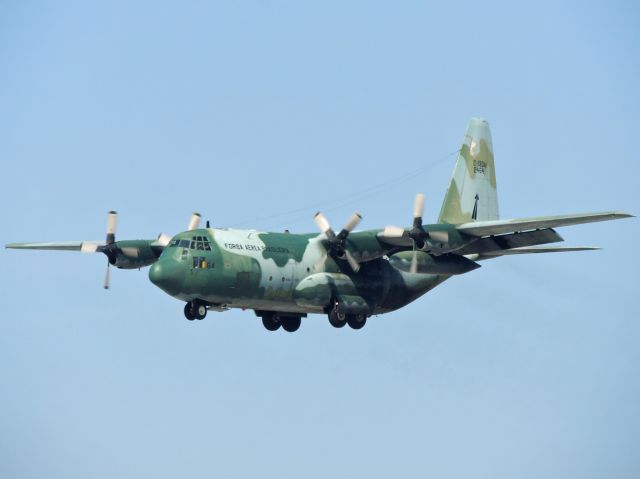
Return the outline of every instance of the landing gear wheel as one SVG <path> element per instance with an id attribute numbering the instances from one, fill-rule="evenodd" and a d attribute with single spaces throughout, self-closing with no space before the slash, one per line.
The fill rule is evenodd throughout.
<path id="1" fill-rule="evenodd" d="M 194 321 L 192 320 L 196 319 L 194 314 L 193 313 L 192 308 L 192 304 L 188 301 L 185 305 L 184 310 L 184 314 L 187 320 Z"/>
<path id="2" fill-rule="evenodd" d="M 279 329 L 281 325 L 280 321 L 279 321 L 275 315 L 272 314 L 262 315 L 262 321 L 263 325 L 267 330 L 271 331 L 275 331 Z"/>
<path id="3" fill-rule="evenodd" d="M 286 316 L 281 318 L 282 326 L 285 331 L 290 332 L 294 332 L 298 330 L 301 324 L 301 318 L 293 316 Z"/>
<path id="4" fill-rule="evenodd" d="M 352 329 L 357 330 L 361 329 L 366 323 L 366 316 L 362 314 L 357 314 L 353 315 L 348 315 L 347 318 L 347 322 Z"/>
<path id="5" fill-rule="evenodd" d="M 338 310 L 334 309 L 328 314 L 330 324 L 336 328 L 341 328 L 345 326 L 346 322 L 346 315 Z"/>
<path id="6" fill-rule="evenodd" d="M 201 302 L 194 302 L 193 309 L 192 307 L 194 317 L 198 320 L 201 320 L 205 318 L 207 313 L 207 308 L 205 304 Z"/>

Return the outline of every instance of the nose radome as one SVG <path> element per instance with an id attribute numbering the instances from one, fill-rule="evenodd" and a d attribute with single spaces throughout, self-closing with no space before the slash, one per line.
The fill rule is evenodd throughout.
<path id="1" fill-rule="evenodd" d="M 161 289 L 169 294 L 175 294 L 179 292 L 182 285 L 183 275 L 180 266 L 174 260 L 161 260 L 163 259 L 157 261 L 150 267 L 149 274 L 150 281 Z"/>
<path id="2" fill-rule="evenodd" d="M 158 260 L 155 263 L 151 265 L 149 272 L 149 278 L 151 282 L 158 286 L 159 286 L 162 281 L 163 272 Z"/>

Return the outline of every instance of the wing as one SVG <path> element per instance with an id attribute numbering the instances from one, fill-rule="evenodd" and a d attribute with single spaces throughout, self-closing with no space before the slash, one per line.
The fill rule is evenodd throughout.
<path id="1" fill-rule="evenodd" d="M 11 243 L 6 245 L 5 248 L 16 249 L 39 250 L 80 251 L 86 253 L 91 253 L 101 251 L 101 248 L 105 246 L 106 242 L 94 241 L 81 241 L 77 242 L 54 242 L 32 243 Z"/>
<path id="2" fill-rule="evenodd" d="M 604 212 L 600 213 L 593 213 L 539 217 L 517 219 L 486 221 L 479 221 L 466 223 L 456 226 L 457 231 L 470 236 L 480 237 L 532 230 L 565 226 L 633 217 L 633 215 L 621 212 Z"/>

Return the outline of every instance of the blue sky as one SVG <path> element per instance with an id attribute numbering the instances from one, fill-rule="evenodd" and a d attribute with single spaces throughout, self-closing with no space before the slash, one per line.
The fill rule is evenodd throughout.
<path id="1" fill-rule="evenodd" d="M 102 239 L 109 209 L 120 212 L 118 238 L 148 238 L 185 229 L 191 211 L 199 211 L 216 226 L 314 232 L 313 213 L 321 208 L 337 226 L 356 209 L 363 214 L 362 229 L 410 223 L 414 193 L 427 194 L 426 220 L 435 221 L 468 118 L 483 115 L 492 125 L 501 214 L 503 218 L 617 209 L 640 213 L 637 153 L 640 57 L 639 11 L 634 2 L 512 3 L 342 2 L 246 2 L 3 2 L 0 7 L 0 155 L 2 169 L 0 242 Z M 372 319 L 362 331 L 334 330 L 323 316 L 309 317 L 297 334 L 267 333 L 250 311 L 212 314 L 197 324 L 183 320 L 182 305 L 149 283 L 146 271 L 112 271 L 112 290 L 101 289 L 106 262 L 103 256 L 2 250 L 0 321 L 0 476 L 17 478 L 136 477 L 355 477 L 423 476 L 450 477 L 637 477 L 640 473 L 640 326 L 637 320 L 638 220 L 563 228 L 566 244 L 602 245 L 600 252 L 499 259 L 466 276 L 453 279 L 401 311 Z"/>

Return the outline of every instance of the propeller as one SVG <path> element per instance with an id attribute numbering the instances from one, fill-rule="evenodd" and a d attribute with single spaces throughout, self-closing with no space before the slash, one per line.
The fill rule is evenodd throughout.
<path id="1" fill-rule="evenodd" d="M 431 244 L 436 250 L 441 249 L 449 243 L 449 231 L 433 231 L 427 232 L 423 226 L 423 217 L 425 200 L 425 196 L 419 192 L 414 199 L 413 218 L 412 228 L 409 230 L 395 226 L 386 226 L 382 236 L 400 246 L 408 246 L 410 241 L 413 253 L 409 271 L 416 274 L 418 270 L 418 258 L 417 251 L 424 249 L 427 240 L 431 240 L 430 244 L 434 242 L 440 245 Z"/>
<path id="2" fill-rule="evenodd" d="M 417 249 L 422 249 L 426 240 L 429 236 L 427 232 L 423 228 L 423 218 L 425 199 L 424 194 L 418 193 L 414 199 L 413 222 L 413 227 L 408 233 L 412 240 L 413 244 L 412 246 L 413 252 L 410 269 L 410 272 L 414 274 L 417 273 L 418 266 L 417 257 Z"/>
<path id="3" fill-rule="evenodd" d="M 337 235 L 332 228 L 328 220 L 321 212 L 317 212 L 314 216 L 314 221 L 322 233 L 326 235 L 328 242 L 328 253 L 340 259 L 346 260 L 355 274 L 359 271 L 360 267 L 358 262 L 346 248 L 346 240 L 350 232 L 358 225 L 362 218 L 360 214 L 356 212 L 349 219 L 341 231 Z M 322 261 L 325 261 L 323 256 Z"/>
<path id="4" fill-rule="evenodd" d="M 384 231 L 384 236 L 388 238 L 408 238 L 411 242 L 413 253 L 410 268 L 410 273 L 417 273 L 418 267 L 418 262 L 417 251 L 424 248 L 426 240 L 432 237 L 423 227 L 423 217 L 425 201 L 425 195 L 419 192 L 415 197 L 413 211 L 413 222 L 410 230 L 395 226 L 387 226 Z"/>
<path id="5" fill-rule="evenodd" d="M 107 268 L 105 276 L 104 289 L 109 289 L 110 285 L 110 265 L 115 264 L 116 258 L 117 248 L 115 244 L 115 236 L 117 224 L 117 211 L 111 211 L 108 213 L 107 224 L 107 231 L 105 244 L 102 248 L 102 252 L 106 255 L 108 260 L 107 264 Z"/>

